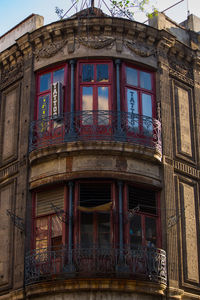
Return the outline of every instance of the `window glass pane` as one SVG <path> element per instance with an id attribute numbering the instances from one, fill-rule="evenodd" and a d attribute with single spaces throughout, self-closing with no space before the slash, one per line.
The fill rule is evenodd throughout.
<path id="1" fill-rule="evenodd" d="M 82 90 L 82 110 L 93 110 L 93 88 L 91 87 L 83 87 Z"/>
<path id="2" fill-rule="evenodd" d="M 152 119 L 152 102 L 151 95 L 146 94 L 142 93 L 142 114 L 145 116 L 151 117 Z"/>
<path id="3" fill-rule="evenodd" d="M 82 81 L 85 82 L 94 82 L 94 65 L 90 64 L 83 64 L 82 69 Z"/>
<path id="4" fill-rule="evenodd" d="M 151 247 L 156 247 L 156 220 L 157 219 L 153 218 L 146 217 L 145 220 L 145 224 L 146 240 L 146 246 Z"/>
<path id="5" fill-rule="evenodd" d="M 46 218 L 40 218 L 36 220 L 36 239 L 38 240 L 47 239 L 48 235 L 48 218 L 44 217 Z"/>
<path id="6" fill-rule="evenodd" d="M 151 78 L 151 74 L 144 72 L 140 72 L 140 84 L 141 88 L 147 89 L 150 90 L 152 89 Z"/>
<path id="7" fill-rule="evenodd" d="M 42 260 L 46 259 L 47 253 L 46 254 L 46 249 L 48 246 L 48 218 L 46 217 L 44 218 L 40 218 L 36 220 L 36 252 L 39 256 L 37 257 Z"/>
<path id="8" fill-rule="evenodd" d="M 49 104 L 50 96 L 48 95 L 44 95 L 46 96 L 39 97 L 38 104 L 38 119 L 42 119 L 48 117 L 49 115 Z"/>
<path id="9" fill-rule="evenodd" d="M 93 88 L 91 87 L 83 87 L 82 90 L 82 110 L 85 111 L 89 111 L 82 114 L 82 124 L 85 125 L 89 125 L 93 124 L 93 113 L 91 112 L 89 112 L 93 110 Z"/>
<path id="10" fill-rule="evenodd" d="M 109 247 L 110 243 L 110 215 L 109 213 L 105 214 L 106 213 L 99 213 L 98 216 L 98 246 L 103 248 L 105 247 Z"/>
<path id="11" fill-rule="evenodd" d="M 99 82 L 103 82 L 101 81 L 106 82 L 104 81 L 108 82 L 109 77 L 108 72 L 108 65 L 106 64 L 98 64 L 97 67 L 97 81 Z"/>
<path id="12" fill-rule="evenodd" d="M 127 104 L 128 112 L 136 114 L 138 114 L 138 95 L 137 91 L 129 89 L 127 89 Z"/>
<path id="13" fill-rule="evenodd" d="M 98 90 L 98 110 L 108 110 L 108 87 L 99 87 Z"/>
<path id="14" fill-rule="evenodd" d="M 132 68 L 126 67 L 126 80 L 127 84 L 134 85 L 134 86 L 138 86 L 138 71 Z"/>
<path id="15" fill-rule="evenodd" d="M 52 235 L 51 233 L 52 237 L 54 237 L 61 236 L 62 234 L 62 222 L 57 216 L 53 216 L 52 219 Z"/>
<path id="16" fill-rule="evenodd" d="M 108 87 L 98 87 L 98 110 L 108 111 L 107 110 L 109 109 L 108 104 Z M 102 112 L 103 113 L 99 112 L 101 113 L 98 113 L 98 124 L 101 125 L 105 125 L 109 124 L 109 115 Z"/>
<path id="17" fill-rule="evenodd" d="M 50 89 L 51 79 L 51 73 L 46 73 L 48 74 L 41 75 L 40 78 L 40 92 L 42 92 Z"/>
<path id="18" fill-rule="evenodd" d="M 149 118 L 143 118 L 143 130 L 145 135 L 151 135 L 153 130 L 152 117 L 152 100 L 150 95 L 142 93 L 142 112 L 143 116 L 151 117 Z"/>
<path id="19" fill-rule="evenodd" d="M 91 213 L 83 213 L 82 211 L 81 216 L 80 232 L 81 236 L 81 247 L 90 248 L 93 246 L 93 214 Z"/>
<path id="20" fill-rule="evenodd" d="M 127 89 L 127 104 L 128 114 L 127 118 L 128 124 L 128 129 L 133 132 L 138 132 L 139 128 L 139 123 L 138 108 L 138 95 L 137 91 L 131 90 L 132 89 Z"/>
<path id="21" fill-rule="evenodd" d="M 130 221 L 130 227 L 129 231 L 130 237 L 130 242 L 131 248 L 136 248 L 140 246 L 142 246 L 142 233 L 141 216 L 139 215 L 135 215 L 137 214 L 133 215 Z"/>
<path id="22" fill-rule="evenodd" d="M 53 72 L 53 83 L 58 82 L 62 82 L 60 83 L 64 84 L 64 69 L 60 69 L 58 70 Z"/>

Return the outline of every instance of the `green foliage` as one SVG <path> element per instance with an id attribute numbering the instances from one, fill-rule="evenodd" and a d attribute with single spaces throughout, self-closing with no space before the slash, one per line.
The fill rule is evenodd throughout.
<path id="1" fill-rule="evenodd" d="M 143 12 L 149 17 L 147 18 L 151 18 L 158 13 L 157 9 L 152 4 L 154 0 L 111 0 L 111 2 L 112 10 L 120 15 L 120 14 L 130 18 L 133 19 L 135 14 L 138 12 Z"/>

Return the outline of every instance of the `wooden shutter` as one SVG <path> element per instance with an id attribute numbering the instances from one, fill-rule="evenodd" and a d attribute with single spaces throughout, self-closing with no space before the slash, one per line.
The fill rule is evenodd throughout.
<path id="1" fill-rule="evenodd" d="M 36 216 L 47 215 L 45 214 L 55 213 L 55 209 L 52 206 L 52 205 L 56 207 L 58 211 L 64 208 L 64 187 L 55 187 L 57 188 L 53 188 L 53 189 L 40 192 L 37 193 L 36 212 Z"/>

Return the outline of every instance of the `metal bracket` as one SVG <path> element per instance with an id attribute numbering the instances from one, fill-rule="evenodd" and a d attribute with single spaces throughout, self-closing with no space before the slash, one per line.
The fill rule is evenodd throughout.
<path id="1" fill-rule="evenodd" d="M 9 210 L 7 210 L 7 215 L 10 216 L 12 223 L 13 221 L 14 226 L 18 228 L 21 232 L 25 232 L 25 227 L 24 220 L 20 217 L 16 215 Z"/>

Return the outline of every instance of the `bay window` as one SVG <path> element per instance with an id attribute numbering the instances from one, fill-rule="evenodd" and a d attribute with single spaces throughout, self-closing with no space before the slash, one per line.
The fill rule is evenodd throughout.
<path id="1" fill-rule="evenodd" d="M 94 247 L 103 248 L 109 248 L 118 247 L 120 229 L 124 232 L 123 244 L 133 249 L 143 247 L 160 247 L 161 243 L 160 238 L 159 213 L 157 193 L 151 190 L 141 189 L 126 183 L 123 184 L 123 210 L 122 214 L 124 222 L 120 225 L 119 219 L 120 215 L 119 208 L 119 192 L 117 183 L 112 181 L 100 181 L 94 180 L 86 181 L 75 181 L 72 203 L 73 209 L 71 227 L 72 225 L 72 247 L 79 248 L 90 248 Z M 61 186 L 49 189 L 48 191 L 37 192 L 34 202 L 34 243 L 33 247 L 37 249 L 46 248 L 53 250 L 61 249 L 69 239 L 67 237 L 69 230 L 67 230 L 69 223 L 64 221 L 64 215 L 69 216 L 67 210 L 64 214 L 64 208 L 69 207 L 69 190 Z"/>
<path id="2" fill-rule="evenodd" d="M 155 98 L 154 73 L 152 72 L 140 69 L 124 62 L 118 63 L 116 69 L 113 66 L 113 61 L 109 60 L 80 60 L 75 63 L 74 60 L 66 64 L 51 69 L 47 71 L 39 72 L 37 76 L 37 87 L 35 119 L 31 126 L 32 138 L 30 148 L 31 150 L 36 148 L 58 143 L 77 140 L 116 140 L 145 145 L 161 150 L 161 137 L 160 122 L 154 119 L 156 115 L 155 108 Z"/>

